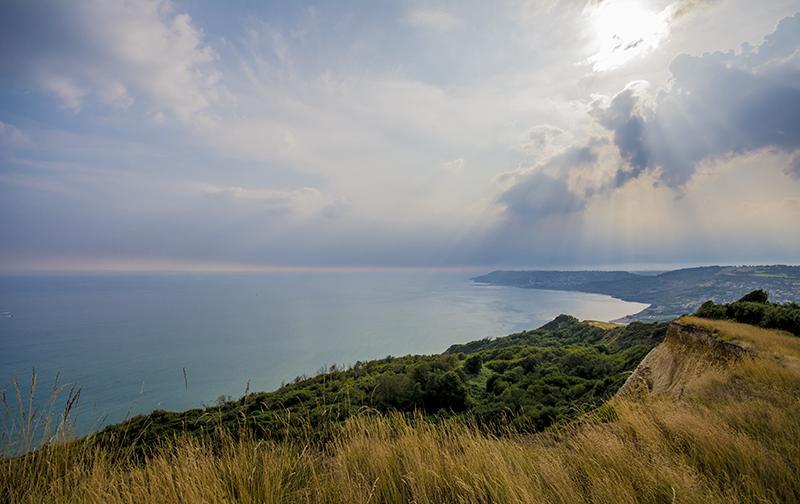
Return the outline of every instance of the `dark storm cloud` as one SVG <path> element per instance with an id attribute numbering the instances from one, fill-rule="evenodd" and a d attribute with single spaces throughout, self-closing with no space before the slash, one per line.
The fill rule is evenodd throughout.
<path id="1" fill-rule="evenodd" d="M 662 181 L 673 187 L 682 186 L 694 173 L 699 162 L 716 156 L 745 153 L 767 147 L 791 152 L 800 146 L 800 13 L 781 21 L 776 29 L 757 49 L 744 44 L 740 52 L 714 53 L 697 56 L 681 55 L 672 62 L 670 69 L 673 79 L 670 88 L 660 93 L 654 107 L 648 108 L 641 103 L 635 87 L 628 87 L 614 97 L 608 105 L 594 107 L 593 114 L 599 123 L 611 131 L 621 156 L 630 166 L 617 174 L 617 185 L 636 177 L 645 170 L 660 167 Z"/>
<path id="2" fill-rule="evenodd" d="M 548 215 L 566 213 L 582 209 L 585 201 L 584 197 L 573 192 L 569 187 L 566 178 L 562 175 L 565 170 L 576 167 L 594 164 L 597 160 L 596 146 L 605 143 L 601 140 L 595 139 L 585 146 L 571 148 L 531 170 L 502 175 L 500 183 L 511 181 L 512 185 L 498 196 L 498 202 L 504 205 L 507 213 L 522 217 L 542 217 Z"/>
<path id="3" fill-rule="evenodd" d="M 523 176 L 510 188 L 501 194 L 498 201 L 506 206 L 506 212 L 523 217 L 542 217 L 547 215 L 565 213 L 582 208 L 582 200 L 570 191 L 565 179 L 542 172 L 533 172 Z"/>

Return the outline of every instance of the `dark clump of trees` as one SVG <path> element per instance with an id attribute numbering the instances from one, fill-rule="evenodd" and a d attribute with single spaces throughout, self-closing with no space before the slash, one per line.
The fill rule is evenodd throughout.
<path id="1" fill-rule="evenodd" d="M 772 329 L 779 329 L 800 336 L 800 304 L 792 302 L 786 303 L 771 303 L 768 299 L 768 293 L 759 289 L 749 293 L 733 303 L 723 304 L 716 304 L 712 301 L 706 301 L 694 314 L 699 317 L 721 320 L 730 320 Z"/>
<path id="2" fill-rule="evenodd" d="M 382 410 L 408 410 L 419 409 L 431 412 L 443 409 L 454 411 L 463 411 L 467 405 L 467 392 L 464 375 L 460 370 L 455 369 L 455 363 L 451 358 L 428 362 L 422 362 L 411 367 L 408 372 L 391 372 L 380 375 L 376 378 L 372 404 Z"/>

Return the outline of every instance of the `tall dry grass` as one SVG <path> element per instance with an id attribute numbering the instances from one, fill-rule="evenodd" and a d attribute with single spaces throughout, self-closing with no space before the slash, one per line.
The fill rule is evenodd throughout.
<path id="1" fill-rule="evenodd" d="M 789 354 L 782 360 L 771 357 L 780 347 L 770 338 L 770 355 L 742 359 L 725 366 L 711 366 L 694 380 L 680 401 L 667 397 L 647 397 L 640 400 L 614 399 L 599 412 L 560 430 L 529 436 L 489 436 L 470 426 L 453 421 L 433 424 L 421 417 L 410 418 L 399 415 L 353 417 L 343 425 L 332 441 L 324 445 L 261 441 L 247 437 L 215 439 L 177 438 L 140 462 L 107 449 L 94 448 L 88 443 L 56 440 L 25 456 L 4 460 L 0 468 L 0 500 L 7 502 L 189 503 L 200 502 L 471 502 L 599 502 L 603 503 L 666 502 L 800 502 L 800 398 L 800 376 Z"/>

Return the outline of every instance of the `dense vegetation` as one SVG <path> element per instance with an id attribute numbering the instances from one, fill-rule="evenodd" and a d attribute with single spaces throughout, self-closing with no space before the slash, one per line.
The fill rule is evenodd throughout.
<path id="1" fill-rule="evenodd" d="M 496 271 L 474 278 L 478 282 L 529 288 L 575 291 L 606 294 L 628 301 L 647 303 L 651 305 L 641 312 L 625 318 L 628 320 L 668 320 L 695 311 L 705 300 L 712 300 L 718 303 L 732 302 L 753 289 L 765 288 L 769 290 L 776 301 L 787 301 L 800 299 L 800 266 L 769 265 L 765 266 L 712 266 L 682 269 L 655 274 L 639 274 L 622 271 Z"/>
<path id="2" fill-rule="evenodd" d="M 708 301 L 699 308 L 695 315 L 704 318 L 720 320 L 733 320 L 739 322 L 767 328 L 784 330 L 793 334 L 800 336 L 800 304 L 795 302 L 779 303 L 771 303 L 767 292 L 760 289 L 749 293 L 733 303 L 723 304 L 716 304 L 712 301 Z"/>
<path id="3" fill-rule="evenodd" d="M 539 329 L 454 346 L 442 355 L 394 357 L 358 363 L 348 369 L 331 368 L 328 372 L 309 378 L 299 378 L 273 392 L 248 394 L 238 400 L 222 402 L 214 407 L 177 413 L 157 411 L 108 428 L 97 435 L 99 443 L 152 446 L 160 439 L 180 433 L 209 433 L 221 428 L 230 432 L 240 432 L 243 427 L 261 439 L 327 439 L 339 423 L 360 411 L 418 413 L 433 419 L 456 418 L 477 424 L 486 431 L 518 430 L 537 431 L 557 422 L 573 418 L 582 412 L 599 405 L 619 388 L 644 355 L 664 337 L 666 325 L 634 323 L 628 326 L 607 329 L 563 315 Z"/>

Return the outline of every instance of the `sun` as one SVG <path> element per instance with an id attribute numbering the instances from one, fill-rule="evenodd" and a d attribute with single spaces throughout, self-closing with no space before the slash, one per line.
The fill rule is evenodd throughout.
<path id="1" fill-rule="evenodd" d="M 656 49 L 665 38 L 668 32 L 671 9 L 667 8 L 659 12 L 652 10 L 641 0 L 606 0 L 588 12 L 591 29 L 595 36 L 596 53 L 588 59 L 593 65 L 593 70 L 600 71 L 610 70 L 621 66 L 632 60 Z"/>

